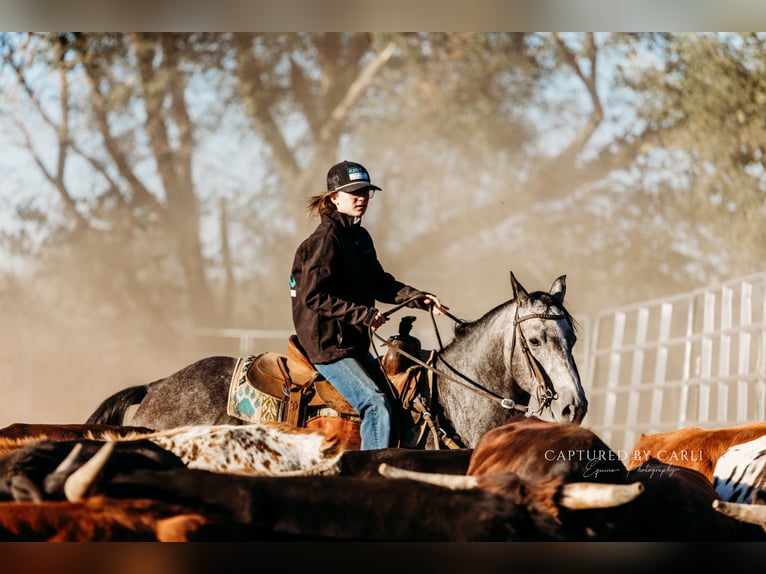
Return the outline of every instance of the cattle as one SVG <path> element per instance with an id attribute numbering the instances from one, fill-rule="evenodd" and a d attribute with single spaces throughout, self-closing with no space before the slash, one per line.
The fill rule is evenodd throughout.
<path id="1" fill-rule="evenodd" d="M 0 436 L 0 456 L 14 451 L 29 443 L 44 440 L 73 440 L 77 439 L 129 441 L 134 440 L 149 440 L 180 457 L 188 467 L 219 472 L 280 476 L 308 474 L 340 474 L 346 476 L 378 476 L 378 467 L 383 461 L 395 466 L 416 470 L 447 473 L 465 474 L 472 449 L 446 449 L 431 451 L 416 449 L 390 448 L 366 451 L 342 449 L 335 435 L 316 429 L 304 429 L 282 423 L 266 423 L 247 425 L 230 425 L 192 426 L 160 431 L 139 427 L 119 427 L 111 425 L 79 424 L 66 425 L 17 423 L 2 429 Z"/>
<path id="2" fill-rule="evenodd" d="M 538 482 L 552 475 L 562 475 L 566 481 L 583 481 L 617 483 L 624 482 L 626 469 L 619 454 L 611 449 L 603 440 L 590 430 L 574 423 L 552 424 L 535 417 L 517 416 L 507 423 L 489 431 L 482 436 L 473 451 L 467 471 L 467 475 L 497 475 L 510 472 L 529 482 Z"/>
<path id="3" fill-rule="evenodd" d="M 579 500 L 575 488 L 558 480 L 538 485 L 528 484 L 515 477 L 506 478 L 502 495 L 482 489 L 455 492 L 438 486 L 406 480 L 401 481 L 378 477 L 338 476 L 268 477 L 241 476 L 189 469 L 177 469 L 165 471 L 140 470 L 97 482 L 96 493 L 113 498 L 153 498 L 184 505 L 202 513 L 226 514 L 231 525 L 236 524 L 248 529 L 254 541 L 298 540 L 379 541 L 460 541 L 567 540 L 574 537 L 542 510 L 557 500 Z"/>
<path id="4" fill-rule="evenodd" d="M 766 435 L 753 440 L 735 445 L 728 449 L 718 458 L 713 471 L 713 486 L 723 500 L 737 503 L 760 504 L 766 504 Z"/>
<path id="5" fill-rule="evenodd" d="M 72 542 L 121 541 L 145 541 L 178 542 L 192 541 L 204 535 L 204 530 L 210 521 L 205 515 L 190 511 L 181 505 L 164 503 L 156 500 L 113 500 L 98 496 L 75 502 L 65 501 L 25 502 L 0 502 L 0 541 L 22 541 L 33 542 L 49 541 Z"/>
<path id="6" fill-rule="evenodd" d="M 251 475 L 278 476 L 321 474 L 337 474 L 339 461 L 344 450 L 340 435 L 316 429 L 301 428 L 282 422 L 239 425 L 199 425 L 182 427 L 155 432 L 141 437 L 175 454 L 191 469 L 202 469 L 216 472 Z"/>
<path id="7" fill-rule="evenodd" d="M 717 512 L 713 504 L 721 499 L 708 479 L 696 470 L 663 462 L 651 457 L 639 466 L 630 470 L 627 477 L 640 481 L 644 486 L 644 491 L 638 499 L 616 510 L 622 511 L 611 534 L 612 540 L 629 541 L 722 541 L 726 542 L 747 541 L 766 541 L 763 531 Z"/>
<path id="8" fill-rule="evenodd" d="M 495 541 L 521 540 L 668 541 L 766 541 L 764 530 L 724 515 L 714 505 L 719 498 L 709 481 L 698 472 L 651 458 L 630 471 L 622 465 L 620 453 L 612 451 L 597 435 L 578 425 L 548 423 L 532 417 L 521 417 L 486 434 L 472 451 L 442 451 L 440 456 L 420 458 L 440 451 L 410 453 L 404 449 L 383 449 L 355 457 L 341 452 L 335 473 L 310 476 L 248 476 L 189 468 L 179 457 L 176 465 L 116 465 L 109 470 L 110 462 L 129 441 L 82 442 L 82 453 L 69 468 L 62 462 L 48 474 L 56 477 L 57 493 L 63 492 L 70 502 L 84 502 L 93 497 L 120 501 L 153 500 L 180 507 L 184 514 L 201 516 L 198 529 L 189 527 L 179 536 L 197 540 L 308 541 Z M 447 487 L 410 480 L 412 469 L 424 471 L 450 467 L 451 473 L 427 473 L 432 477 L 444 476 L 458 482 Z M 384 476 L 373 476 L 368 469 L 382 460 Z M 397 459 L 411 469 L 391 469 Z M 391 473 L 404 473 L 404 480 L 391 480 Z M 83 463 L 100 443 L 95 456 Z M 131 535 L 120 532 L 113 539 Z"/>
<path id="9" fill-rule="evenodd" d="M 0 500 L 12 500 L 22 502 L 40 502 L 44 500 L 62 500 L 66 498 L 63 488 L 66 479 L 80 466 L 90 459 L 107 443 L 113 451 L 102 471 L 107 478 L 114 475 L 119 471 L 141 468 L 164 469 L 185 467 L 183 461 L 174 454 L 147 440 L 136 440 L 125 442 L 82 440 L 75 441 L 67 440 L 52 441 L 44 440 L 30 443 L 0 458 Z"/>
<path id="10" fill-rule="evenodd" d="M 577 425 L 555 424 L 528 417 L 514 420 L 485 434 L 474 449 L 466 476 L 443 477 L 454 488 L 481 488 L 495 493 L 502 492 L 504 478 L 510 474 L 532 484 L 543 484 L 558 474 L 568 483 L 574 480 L 622 484 L 641 483 L 643 492 L 633 500 L 624 504 L 586 510 L 555 506 L 545 509 L 567 532 L 582 533 L 583 538 L 605 541 L 714 541 L 764 540 L 761 533 L 715 511 L 711 503 L 719 497 L 708 480 L 695 470 L 665 463 L 651 458 L 629 471 L 622 463 L 623 454 L 612 450 L 590 430 Z"/>
<path id="11" fill-rule="evenodd" d="M 316 429 L 299 428 L 285 423 L 262 423 L 243 425 L 205 425 L 184 427 L 159 431 L 134 430 L 130 432 L 112 433 L 102 428 L 104 435 L 93 440 L 112 440 L 127 444 L 136 441 L 148 441 L 177 456 L 188 467 L 228 473 L 279 476 L 310 474 L 338 474 L 339 462 L 344 450 L 339 436 Z M 41 443 L 44 433 L 30 435 L 27 439 L 21 437 L 8 439 L 0 451 L 8 455 L 23 448 L 27 462 L 33 458 L 33 443 Z M 73 429 L 74 435 L 91 436 L 91 432 L 84 429 Z M 41 449 L 42 454 L 51 452 L 52 446 L 49 440 Z M 58 436 L 68 436 L 68 430 L 62 433 L 61 429 L 47 429 L 48 436 L 55 430 L 59 431 Z M 0 481 L 3 480 L 3 465 L 0 459 Z M 63 459 L 62 449 L 57 449 L 58 457 Z M 73 443 L 62 441 L 71 450 Z M 109 425 L 87 425 L 91 427 L 104 427 Z M 49 466 L 43 465 L 45 471 L 50 472 Z"/>
<path id="12" fill-rule="evenodd" d="M 696 427 L 689 427 L 667 432 L 651 434 L 642 434 L 634 446 L 625 465 L 630 469 L 637 467 L 650 458 L 656 459 L 677 466 L 687 467 L 701 472 L 712 484 L 714 468 L 719 457 L 732 446 L 750 441 L 766 434 L 766 422 L 758 422 L 715 429 L 704 429 Z"/>

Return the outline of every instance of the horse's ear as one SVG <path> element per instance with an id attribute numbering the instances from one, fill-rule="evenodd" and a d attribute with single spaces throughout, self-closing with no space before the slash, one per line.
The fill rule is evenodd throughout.
<path id="1" fill-rule="evenodd" d="M 561 275 L 555 280 L 550 289 L 550 293 L 554 298 L 558 300 L 560 304 L 563 304 L 566 291 L 566 275 Z"/>
<path id="2" fill-rule="evenodd" d="M 510 281 L 512 286 L 513 292 L 513 300 L 517 300 L 517 302 L 521 303 L 525 302 L 528 298 L 528 293 L 524 287 L 519 283 L 515 276 L 511 270 L 510 275 Z"/>

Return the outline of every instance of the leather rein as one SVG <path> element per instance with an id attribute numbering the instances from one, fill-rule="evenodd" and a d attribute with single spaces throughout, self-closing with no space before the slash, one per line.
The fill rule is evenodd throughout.
<path id="1" fill-rule="evenodd" d="M 545 320 L 553 320 L 570 319 L 564 314 L 534 313 L 527 315 L 519 316 L 519 307 L 517 303 L 514 318 L 514 334 L 511 347 L 511 360 L 515 350 L 516 340 L 518 339 L 527 365 L 536 382 L 535 390 L 540 408 L 533 413 L 539 413 L 558 397 L 555 389 L 551 389 L 546 381 L 545 377 L 529 348 L 525 337 L 519 325 L 524 321 L 535 318 Z M 372 330 L 370 334 L 379 339 L 391 349 L 430 371 L 434 374 L 467 387 L 471 391 L 499 403 L 502 408 L 524 412 L 530 410 L 528 406 L 518 404 L 512 399 L 494 393 L 455 369 L 440 357 L 441 361 L 457 376 L 453 376 L 430 365 L 400 348 L 388 345 L 388 341 Z M 440 349 L 440 353 L 444 349 L 432 308 L 430 314 Z M 422 297 L 414 297 L 403 302 L 382 314 L 389 315 L 411 302 Z M 460 319 L 442 308 L 442 313 L 457 323 L 463 324 L 467 321 Z"/>

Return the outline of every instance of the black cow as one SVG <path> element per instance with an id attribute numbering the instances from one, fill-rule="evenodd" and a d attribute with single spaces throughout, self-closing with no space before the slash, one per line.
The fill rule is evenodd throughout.
<path id="1" fill-rule="evenodd" d="M 24 502 L 39 502 L 43 500 L 62 500 L 66 498 L 63 489 L 65 481 L 75 470 L 92 457 L 106 442 L 95 440 L 43 440 L 28 444 L 0 458 L 0 500 L 10 500 Z M 186 468 L 181 459 L 174 454 L 147 440 L 135 440 L 128 442 L 118 442 L 111 443 L 114 449 L 103 469 L 102 480 L 106 480 L 120 472 L 125 472 L 140 468 L 157 469 Z"/>

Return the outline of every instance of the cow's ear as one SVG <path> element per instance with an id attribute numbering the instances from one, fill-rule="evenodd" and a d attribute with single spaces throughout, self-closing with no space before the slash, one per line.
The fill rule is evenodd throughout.
<path id="1" fill-rule="evenodd" d="M 566 275 L 561 275 L 554 281 L 552 285 L 550 290 L 550 294 L 561 304 L 563 304 L 566 291 Z"/>
<path id="2" fill-rule="evenodd" d="M 529 296 L 526 290 L 518 281 L 515 276 L 511 270 L 510 275 L 510 281 L 512 286 L 513 292 L 513 300 L 516 300 L 518 304 L 523 304 L 527 301 Z"/>

